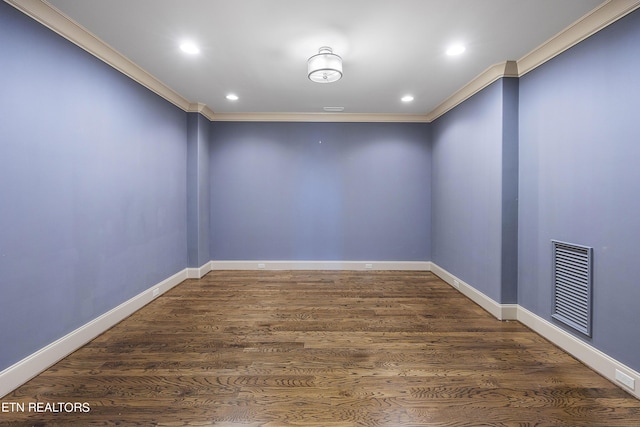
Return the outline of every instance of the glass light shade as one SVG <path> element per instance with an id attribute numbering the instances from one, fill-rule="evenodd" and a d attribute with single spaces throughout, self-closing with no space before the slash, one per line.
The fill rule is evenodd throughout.
<path id="1" fill-rule="evenodd" d="M 330 83 L 339 80 L 342 76 L 342 61 L 341 57 L 333 53 L 331 48 L 327 47 L 320 47 L 319 53 L 308 59 L 308 78 L 313 81 L 319 83 Z"/>

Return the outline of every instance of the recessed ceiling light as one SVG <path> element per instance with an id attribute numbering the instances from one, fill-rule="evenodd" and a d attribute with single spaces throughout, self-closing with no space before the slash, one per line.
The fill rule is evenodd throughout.
<path id="1" fill-rule="evenodd" d="M 344 111 L 344 107 L 340 106 L 327 106 L 323 107 L 323 110 L 329 112 L 340 112 Z"/>
<path id="2" fill-rule="evenodd" d="M 235 101 L 239 99 L 239 97 L 237 95 L 233 94 L 228 94 L 227 96 L 226 94 L 226 99 L 231 101 Z"/>
<path id="3" fill-rule="evenodd" d="M 402 103 L 403 102 L 410 102 L 414 100 L 414 97 L 410 95 L 406 95 L 401 98 Z"/>
<path id="4" fill-rule="evenodd" d="M 198 46 L 191 42 L 184 42 L 180 45 L 180 49 L 184 52 L 190 54 L 196 54 L 200 53 L 200 50 Z"/>
<path id="5" fill-rule="evenodd" d="M 456 56 L 461 54 L 466 50 L 465 46 L 464 46 L 460 44 L 450 46 L 446 51 L 446 54 L 450 56 Z"/>

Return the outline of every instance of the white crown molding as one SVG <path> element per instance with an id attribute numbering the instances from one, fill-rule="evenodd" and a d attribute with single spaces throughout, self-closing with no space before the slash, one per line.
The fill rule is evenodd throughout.
<path id="1" fill-rule="evenodd" d="M 487 69 L 449 97 L 433 110 L 426 115 L 427 121 L 431 122 L 441 116 L 500 78 L 507 77 L 520 77 L 541 65 L 609 25 L 640 7 L 640 0 L 608 0 L 545 42 L 517 61 L 508 61 L 496 64 Z"/>
<path id="2" fill-rule="evenodd" d="M 240 121 L 249 122 L 253 121 L 264 122 L 388 122 L 411 123 L 426 123 L 428 120 L 426 115 L 409 115 L 389 114 L 325 113 L 217 113 L 213 116 L 212 121 Z"/>
<path id="3" fill-rule="evenodd" d="M 46 0 L 4 0 L 24 13 L 106 63 L 187 112 L 197 112 L 205 116 L 211 121 L 230 121 L 329 122 L 427 122 L 425 115 L 365 114 L 321 113 L 223 113 L 217 114 L 205 104 L 190 101 L 186 99 L 93 34 L 81 25 L 65 15 Z"/>
<path id="4" fill-rule="evenodd" d="M 427 122 L 431 122 L 457 106 L 494 82 L 503 77 L 518 77 L 518 66 L 515 61 L 506 61 L 494 65 L 488 68 L 469 82 L 463 87 L 449 97 L 433 110 L 426 115 Z"/>
<path id="5" fill-rule="evenodd" d="M 172 103 L 187 112 L 199 112 L 212 121 L 259 121 L 302 122 L 375 122 L 426 123 L 431 122 L 441 116 L 500 78 L 507 77 L 520 77 L 631 12 L 640 7 L 640 0 L 608 0 L 517 61 L 506 61 L 493 65 L 446 99 L 432 111 L 424 115 L 317 113 L 215 113 L 204 104 L 190 102 L 183 97 L 58 10 L 45 0 L 5 0 L 5 1 L 54 31 Z"/>
<path id="6" fill-rule="evenodd" d="M 162 281 L 91 321 L 0 372 L 0 398 L 4 396 L 23 384 L 112 327 L 170 289 L 184 281 L 188 276 L 188 271 L 185 269 Z"/>
<path id="7" fill-rule="evenodd" d="M 520 77 L 539 66 L 614 22 L 640 7 L 640 0 L 608 0 L 581 18 L 570 25 L 559 33 L 536 48 L 517 61 L 517 62 Z"/>
<path id="8" fill-rule="evenodd" d="M 206 104 L 200 103 L 190 103 L 187 112 L 196 112 L 201 114 L 207 118 L 211 121 L 215 120 L 214 119 L 214 113 Z"/>
<path id="9" fill-rule="evenodd" d="M 60 35 L 132 79 L 187 112 L 190 105 L 189 101 L 120 53 L 76 22 L 61 12 L 45 0 L 5 0 L 6 2 Z"/>

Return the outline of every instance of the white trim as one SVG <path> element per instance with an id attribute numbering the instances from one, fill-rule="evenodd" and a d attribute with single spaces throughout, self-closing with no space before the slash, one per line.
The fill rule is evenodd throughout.
<path id="1" fill-rule="evenodd" d="M 417 271 L 430 271 L 431 267 L 431 263 L 427 261 L 266 261 L 262 261 L 258 260 L 254 261 L 232 261 L 216 260 L 211 262 L 211 270 L 351 270 L 349 271 L 380 270 Z"/>
<path id="2" fill-rule="evenodd" d="M 634 396 L 640 399 L 640 373 L 625 365 L 585 342 L 575 337 L 562 329 L 539 316 L 531 312 L 522 306 L 518 306 L 518 311 L 517 320 L 579 360 L 589 367 Z M 616 369 L 631 377 L 635 380 L 635 389 L 630 389 L 615 379 L 615 373 Z"/>
<path id="3" fill-rule="evenodd" d="M 458 289 L 461 293 L 470 299 L 499 320 L 516 320 L 517 314 L 517 304 L 500 304 L 457 277 L 432 262 L 431 265 L 431 271 L 454 288 Z"/>
<path id="4" fill-rule="evenodd" d="M 518 66 L 515 61 L 505 61 L 491 66 L 477 76 L 464 86 L 449 97 L 428 114 L 426 116 L 427 121 L 431 122 L 457 106 L 494 82 L 504 77 L 518 77 Z"/>
<path id="5" fill-rule="evenodd" d="M 431 271 L 450 285 L 457 288 L 466 296 L 500 320 L 517 320 L 561 348 L 640 400 L 640 373 L 616 360 L 585 342 L 580 340 L 539 316 L 516 304 L 499 304 L 471 286 L 432 262 L 424 261 L 411 261 L 407 262 L 389 261 L 381 262 L 337 261 L 211 261 L 199 268 L 187 268 L 155 285 L 13 365 L 0 372 L 0 398 L 1 398 L 112 327 L 159 296 L 188 278 L 197 278 L 202 277 L 211 270 L 259 270 L 258 264 L 264 264 L 264 269 L 277 270 L 398 270 Z M 616 380 L 616 369 L 635 380 L 634 390 Z M 154 296 L 153 293 L 157 288 L 158 294 Z"/>
<path id="6" fill-rule="evenodd" d="M 192 279 L 199 279 L 203 277 L 205 275 L 212 270 L 211 263 L 212 262 L 208 262 L 202 266 L 198 268 L 187 268 L 186 271 L 187 278 Z"/>
<path id="7" fill-rule="evenodd" d="M 493 65 L 450 96 L 433 110 L 424 115 L 313 113 L 215 113 L 204 104 L 189 101 L 143 69 L 58 10 L 46 0 L 4 0 L 21 11 L 162 97 L 187 112 L 199 112 L 212 121 L 280 121 L 315 122 L 431 122 L 501 77 L 520 77 L 631 12 L 640 7 L 640 0 L 608 0 L 517 61 L 507 61 Z"/>
<path id="8" fill-rule="evenodd" d="M 187 278 L 187 270 L 185 269 L 164 280 L 66 335 L 0 372 L 0 397 L 4 396 L 62 359 L 112 327 L 162 294 L 183 281 Z M 158 288 L 158 294 L 154 296 L 153 292 Z"/>
<path id="9" fill-rule="evenodd" d="M 640 6 L 640 0 L 608 0 L 539 46 L 517 61 L 508 61 L 496 64 L 487 69 L 449 97 L 434 109 L 426 115 L 427 121 L 431 122 L 457 106 L 495 81 L 504 77 L 520 77 L 541 65 L 609 25 L 636 9 Z"/>
<path id="10" fill-rule="evenodd" d="M 206 104 L 200 103 L 190 103 L 187 112 L 196 112 L 201 114 L 211 121 L 214 119 L 214 113 Z"/>
<path id="11" fill-rule="evenodd" d="M 429 121 L 426 115 L 377 114 L 335 113 L 257 113 L 215 113 L 211 119 L 213 121 L 240 121 L 249 122 L 253 121 L 264 122 L 388 122 L 411 123 L 426 123 Z"/>
<path id="12" fill-rule="evenodd" d="M 499 304 L 471 286 L 432 262 L 431 271 L 498 319 L 503 320 L 516 320 L 559 347 L 592 369 L 635 397 L 640 399 L 640 373 L 618 361 L 587 343 L 575 337 L 557 326 L 517 304 Z M 629 388 L 616 379 L 616 369 L 634 379 L 635 389 Z"/>
<path id="13" fill-rule="evenodd" d="M 498 320 L 516 320 L 519 306 L 518 304 L 501 304 L 501 312 L 502 316 L 503 317 Z"/>
<path id="14" fill-rule="evenodd" d="M 534 69 L 570 48 L 609 25 L 628 14 L 640 6 L 640 0 L 608 0 L 600 5 L 523 57 L 517 61 L 519 77 Z"/>
<path id="15" fill-rule="evenodd" d="M 183 110 L 188 111 L 190 105 L 189 101 L 106 43 L 75 21 L 67 16 L 45 0 L 4 0 L 32 18 L 124 74 Z"/>

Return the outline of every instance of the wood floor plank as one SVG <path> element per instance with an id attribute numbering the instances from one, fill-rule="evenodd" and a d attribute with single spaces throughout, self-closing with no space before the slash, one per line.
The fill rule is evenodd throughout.
<path id="1" fill-rule="evenodd" d="M 213 271 L 200 280 L 188 279 L 0 401 L 5 406 L 86 402 L 91 411 L 1 411 L 0 425 L 33 426 L 54 425 L 129 425 L 274 427 L 279 426 L 606 426 L 640 426 L 640 402 L 516 321 L 500 322 L 429 272 L 333 272 Z"/>

